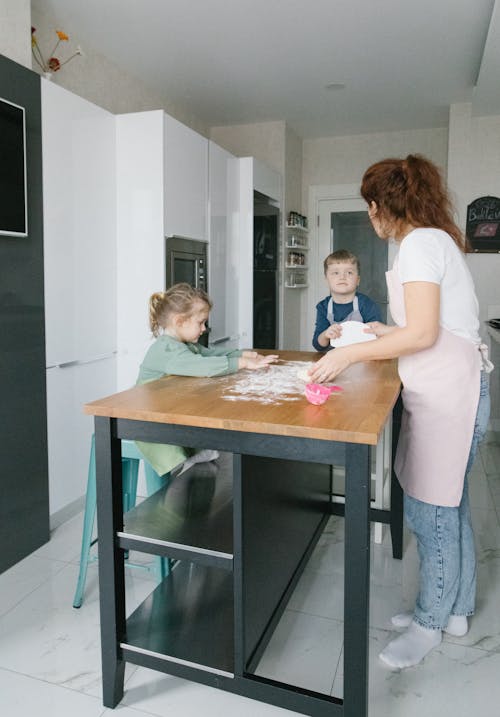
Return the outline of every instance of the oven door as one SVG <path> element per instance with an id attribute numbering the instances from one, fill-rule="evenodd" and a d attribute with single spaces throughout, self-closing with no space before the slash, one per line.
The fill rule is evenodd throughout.
<path id="1" fill-rule="evenodd" d="M 203 255 L 175 250 L 171 250 L 167 257 L 166 288 L 178 283 L 184 282 L 194 287 L 206 290 L 205 260 Z"/>

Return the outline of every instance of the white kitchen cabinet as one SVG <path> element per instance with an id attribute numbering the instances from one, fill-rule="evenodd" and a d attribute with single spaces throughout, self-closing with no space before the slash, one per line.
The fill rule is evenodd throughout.
<path id="1" fill-rule="evenodd" d="M 83 415 L 82 403 L 116 391 L 115 353 L 116 349 L 116 192 L 115 175 L 115 118 L 111 113 L 42 78 L 41 83 L 42 115 L 44 270 L 49 476 L 49 497 L 51 517 L 80 500 L 86 489 L 89 442 L 93 422 Z"/>
<path id="2" fill-rule="evenodd" d="M 165 204 L 165 236 L 175 235 L 200 240 L 207 240 L 208 169 L 208 140 L 204 137 L 170 116 L 164 114 L 164 160 L 166 169 L 164 178 Z"/>
<path id="3" fill-rule="evenodd" d="M 117 184 L 117 345 L 118 352 L 117 371 L 117 382 L 118 390 L 126 389 L 135 383 L 139 365 L 151 337 L 148 321 L 148 301 L 151 293 L 165 289 L 164 208 L 163 110 L 122 115 L 116 116 Z"/>
<path id="4" fill-rule="evenodd" d="M 115 121 L 111 113 L 48 81 L 42 80 L 42 142 L 43 166 L 44 258 L 46 337 L 47 366 L 109 354 L 116 349 L 116 232 L 115 193 Z"/>
<path id="5" fill-rule="evenodd" d="M 231 154 L 210 140 L 209 145 L 209 227 L 208 290 L 213 303 L 209 321 L 210 329 L 209 345 L 228 346 L 237 328 L 231 321 L 232 312 L 231 307 L 236 298 L 234 290 L 229 292 L 231 268 L 230 239 L 229 234 L 231 215 L 229 184 L 230 165 L 234 158 Z"/>
<path id="6" fill-rule="evenodd" d="M 207 240 L 208 193 L 208 140 L 161 111 L 120 114 L 116 118 L 117 218 L 117 341 L 118 348 L 117 379 L 119 391 L 128 388 L 135 383 L 140 362 L 151 340 L 148 318 L 148 301 L 151 294 L 165 289 L 165 237 L 175 235 Z"/>
<path id="7" fill-rule="evenodd" d="M 238 160 L 239 167 L 238 182 L 238 225 L 231 238 L 235 253 L 234 276 L 233 280 L 237 297 L 237 307 L 238 347 L 243 349 L 253 347 L 253 314 L 254 310 L 253 277 L 254 251 L 254 192 L 264 195 L 271 204 L 282 210 L 282 180 L 281 175 L 252 157 L 245 157 Z M 278 305 L 279 314 L 282 310 Z M 279 304 L 281 303 L 281 290 Z"/>
<path id="8" fill-rule="evenodd" d="M 67 365 L 62 368 L 55 367 L 46 370 L 47 392 L 47 419 L 49 482 L 49 500 L 51 517 L 60 512 L 62 520 L 81 506 L 76 502 L 85 494 L 86 488 L 91 436 L 93 432 L 93 418 L 83 413 L 83 404 L 115 392 L 116 366 L 116 359 L 113 357 L 85 364 Z"/>

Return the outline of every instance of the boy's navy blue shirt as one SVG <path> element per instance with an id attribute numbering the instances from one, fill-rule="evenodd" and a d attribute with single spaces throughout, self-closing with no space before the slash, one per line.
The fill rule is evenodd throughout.
<path id="1" fill-rule="evenodd" d="M 330 350 L 332 346 L 323 347 L 318 342 L 318 336 L 330 326 L 327 316 L 327 310 L 329 301 L 331 297 L 329 295 L 316 305 L 316 324 L 312 344 L 315 349 L 322 352 Z M 358 300 L 359 308 L 364 323 L 375 321 L 382 321 L 380 310 L 376 303 L 366 295 L 356 292 Z M 341 323 L 353 310 L 353 302 L 342 304 L 333 302 L 335 323 Z"/>

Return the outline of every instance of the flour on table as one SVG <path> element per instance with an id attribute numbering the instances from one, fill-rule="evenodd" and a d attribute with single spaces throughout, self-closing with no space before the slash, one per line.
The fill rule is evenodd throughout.
<path id="1" fill-rule="evenodd" d="M 291 361 L 286 363 L 270 364 L 268 368 L 245 372 L 235 381 L 231 376 L 231 386 L 221 392 L 223 399 L 234 401 L 256 401 L 260 403 L 270 404 L 280 402 L 297 401 L 302 399 L 304 394 L 304 380 L 297 375 L 299 371 L 307 371 L 313 365 L 309 362 Z"/>
<path id="2" fill-rule="evenodd" d="M 311 383 L 311 378 L 309 374 L 310 368 L 311 370 L 314 364 L 315 363 L 311 362 L 307 363 L 301 368 L 297 371 L 297 376 L 303 381 L 307 383 Z"/>

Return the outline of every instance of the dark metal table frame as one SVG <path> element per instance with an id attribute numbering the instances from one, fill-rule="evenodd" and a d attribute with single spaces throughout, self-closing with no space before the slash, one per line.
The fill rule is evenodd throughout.
<path id="1" fill-rule="evenodd" d="M 308 715 L 344 717 L 366 717 L 368 710 L 368 636 L 370 569 L 370 521 L 390 524 L 394 558 L 402 558 L 402 491 L 393 473 L 391 479 L 391 508 L 387 511 L 371 508 L 370 493 L 371 475 L 370 464 L 371 446 L 311 439 L 102 417 L 95 417 L 97 488 L 103 703 L 107 707 L 115 707 L 123 697 L 125 662 L 129 662 L 246 696 Z M 237 454 L 346 466 L 345 505 L 333 504 L 332 511 L 345 513 L 344 636 L 344 700 L 284 684 L 245 672 L 238 628 L 238 583 L 242 576 L 235 575 L 235 655 L 234 676 L 198 669 L 195 665 L 163 659 L 131 650 L 122 641 L 126 633 L 124 564 L 123 553 L 116 537 L 123 527 L 121 457 L 121 439 L 132 439 L 216 449 Z M 393 412 L 393 456 L 399 433 L 400 399 Z M 237 520 L 238 507 L 236 496 L 234 511 Z"/>

